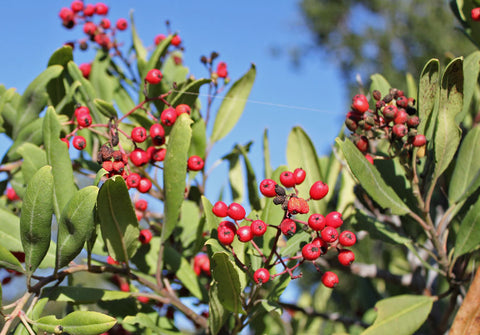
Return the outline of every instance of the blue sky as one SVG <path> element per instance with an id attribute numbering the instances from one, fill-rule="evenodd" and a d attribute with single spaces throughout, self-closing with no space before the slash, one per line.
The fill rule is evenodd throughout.
<path id="1" fill-rule="evenodd" d="M 219 60 L 227 61 L 230 76 L 234 80 L 244 74 L 252 62 L 257 66 L 257 78 L 242 118 L 232 132 L 214 147 L 209 164 L 227 152 L 237 143 L 244 144 L 251 140 L 255 142 L 252 148 L 252 160 L 258 174 L 262 178 L 261 147 L 263 130 L 268 127 L 271 146 L 271 160 L 274 167 L 286 162 L 285 150 L 289 131 L 294 125 L 302 126 L 312 139 L 319 154 L 327 154 L 341 126 L 349 100 L 341 81 L 338 69 L 319 53 L 310 53 L 300 70 L 294 70 L 285 52 L 290 46 L 311 44 L 312 37 L 303 24 L 297 1 L 257 1 L 227 2 L 218 0 L 210 1 L 118 1 L 104 1 L 110 8 L 109 16 L 113 23 L 119 17 L 128 18 L 129 11 L 133 9 L 138 32 L 145 45 L 152 45 L 155 35 L 166 32 L 165 20 L 170 20 L 172 30 L 179 32 L 185 47 L 184 61 L 194 76 L 198 78 L 208 75 L 199 60 L 201 55 L 207 55 L 214 50 L 220 54 Z M 84 36 L 79 27 L 71 31 L 63 28 L 58 15 L 60 8 L 69 6 L 70 1 L 49 0 L 45 1 L 13 1 L 3 4 L 0 13 L 0 44 L 2 48 L 0 55 L 0 84 L 4 84 L 7 88 L 14 87 L 23 92 L 29 83 L 45 68 L 51 53 L 65 42 Z M 74 56 L 78 64 L 89 61 L 94 57 L 91 52 L 83 53 L 77 49 Z M 271 48 L 283 50 L 281 58 L 272 56 Z M 122 37 L 126 43 L 130 43 L 130 33 L 124 32 Z"/>

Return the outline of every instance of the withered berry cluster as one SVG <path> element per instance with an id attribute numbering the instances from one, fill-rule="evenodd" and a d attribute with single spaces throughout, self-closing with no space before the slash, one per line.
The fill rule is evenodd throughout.
<path id="1" fill-rule="evenodd" d="M 404 152 L 410 152 L 413 147 L 423 147 L 426 143 L 425 135 L 417 133 L 417 128 L 420 122 L 415 104 L 415 99 L 406 97 L 403 91 L 393 88 L 383 98 L 378 90 L 371 92 L 375 103 L 374 110 L 370 109 L 368 100 L 366 96 L 362 94 L 355 95 L 352 100 L 351 110 L 347 113 L 345 124 L 352 133 L 351 138 L 361 152 L 372 162 L 377 150 L 376 145 L 371 145 L 380 140 L 386 140 L 390 142 L 389 151 L 389 156 L 396 156 Z"/>
<path id="2" fill-rule="evenodd" d="M 348 267 L 355 259 L 354 253 L 345 247 L 353 246 L 356 242 L 356 235 L 350 231 L 338 232 L 343 223 L 341 212 L 332 211 L 325 216 L 319 213 L 312 213 L 306 222 L 296 218 L 295 214 L 306 214 L 310 213 L 309 202 L 323 199 L 328 193 L 329 189 L 328 185 L 319 180 L 311 185 L 308 198 L 301 198 L 296 187 L 305 180 L 306 174 L 305 170 L 299 168 L 294 171 L 284 171 L 280 176 L 280 185 L 272 179 L 264 179 L 260 184 L 260 190 L 263 195 L 272 199 L 274 204 L 280 206 L 285 213 L 280 223 L 267 223 L 259 219 L 254 220 L 246 217 L 246 211 L 240 204 L 236 203 L 227 204 L 222 201 L 215 202 L 212 211 L 215 215 L 222 218 L 229 217 L 233 221 L 225 220 L 220 223 L 217 229 L 218 241 L 231 251 L 237 262 L 241 264 L 246 272 L 252 271 L 236 257 L 232 244 L 236 238 L 243 243 L 250 243 L 262 259 L 264 267 L 254 270 L 253 275 L 254 281 L 258 284 L 266 283 L 272 278 L 288 273 L 292 279 L 299 278 L 302 274 L 294 275 L 293 271 L 305 261 L 311 261 L 322 274 L 322 283 L 326 286 L 332 288 L 338 284 L 338 276 L 330 271 L 323 271 L 315 261 L 330 250 L 336 249 L 339 263 Z M 282 239 L 288 239 L 299 233 L 310 235 L 310 242 L 304 244 L 297 253 L 286 257 L 279 251 Z M 276 234 L 274 238 L 273 247 L 269 255 L 264 254 L 255 241 L 266 233 L 267 229 L 276 229 Z M 284 270 L 271 274 L 277 265 L 282 266 Z M 292 267 L 286 264 L 293 260 L 297 262 Z M 289 194 L 286 189 L 294 189 Z"/>

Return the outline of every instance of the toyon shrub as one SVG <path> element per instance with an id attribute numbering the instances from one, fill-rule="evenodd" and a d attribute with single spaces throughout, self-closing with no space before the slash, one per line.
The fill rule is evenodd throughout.
<path id="1" fill-rule="evenodd" d="M 370 88 L 353 95 L 344 126 L 328 155 L 319 156 L 311 139 L 300 126 L 293 127 L 287 136 L 286 166 L 271 167 L 268 132 L 264 132 L 262 157 L 252 157 L 251 143 L 237 144 L 216 158 L 211 149 L 232 131 L 245 109 L 256 76 L 254 64 L 240 78 L 229 78 L 234 69 L 215 51 L 198 58 L 206 71 L 192 75 L 184 64 L 184 48 L 187 44 L 166 20 L 166 30 L 153 32 L 151 45 L 144 45 L 132 19 L 114 17 L 108 4 L 74 1 L 58 10 L 59 29 L 69 29 L 73 38 L 53 52 L 47 66 L 22 94 L 0 85 L 0 132 L 11 141 L 0 165 L 0 316 L 0 335 L 7 334 L 300 334 L 346 333 L 351 334 L 480 334 L 478 323 L 469 322 L 480 318 L 479 221 L 480 128 L 478 122 L 480 57 L 477 53 L 452 59 L 441 68 L 438 59 L 429 60 L 418 76 L 418 87 L 409 75 L 407 91 L 399 90 L 379 74 L 371 75 Z M 477 5 L 472 0 L 451 2 L 465 34 L 479 46 Z M 81 51 L 91 55 L 91 61 L 77 65 L 75 55 Z M 262 174 L 255 170 L 253 160 L 263 165 Z M 218 164 L 227 168 L 227 176 L 217 172 Z M 199 94 L 202 88 L 209 92 L 206 98 Z"/>

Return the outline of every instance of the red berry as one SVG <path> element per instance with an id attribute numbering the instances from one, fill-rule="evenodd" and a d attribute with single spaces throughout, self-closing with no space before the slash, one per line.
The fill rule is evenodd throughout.
<path id="1" fill-rule="evenodd" d="M 260 191 L 264 196 L 269 197 L 276 197 L 275 186 L 277 184 L 274 180 L 270 179 L 264 179 L 260 184 L 259 189 L 260 187 Z"/>
<path id="2" fill-rule="evenodd" d="M 352 108 L 358 112 L 361 113 L 365 113 L 369 108 L 369 104 L 367 99 L 365 95 L 361 94 L 356 94 L 352 99 Z"/>
<path id="3" fill-rule="evenodd" d="M 383 109 L 383 113 L 382 111 L 384 117 L 387 122 L 393 120 L 395 117 L 398 111 L 396 106 L 394 105 L 388 105 Z"/>
<path id="4" fill-rule="evenodd" d="M 108 12 L 108 6 L 107 6 L 103 3 L 97 3 L 95 6 L 95 10 L 96 14 L 101 15 L 106 15 Z"/>
<path id="5" fill-rule="evenodd" d="M 80 127 L 84 128 L 88 127 L 93 123 L 91 115 L 86 113 L 81 113 L 77 118 L 77 122 L 79 126 Z"/>
<path id="6" fill-rule="evenodd" d="M 68 139 L 64 138 L 59 139 L 64 142 L 65 143 L 66 143 L 68 149 L 70 145 L 70 144 Z"/>
<path id="7" fill-rule="evenodd" d="M 362 136 L 356 141 L 356 145 L 359 150 L 364 153 L 368 151 L 369 144 L 368 140 L 365 136 Z"/>
<path id="8" fill-rule="evenodd" d="M 234 220 L 241 220 L 245 217 L 246 213 L 246 212 L 243 206 L 237 203 L 231 203 L 228 208 L 227 213 L 228 216 Z"/>
<path id="9" fill-rule="evenodd" d="M 160 34 L 156 36 L 154 40 L 155 44 L 157 45 L 166 38 L 166 36 L 162 34 Z"/>
<path id="10" fill-rule="evenodd" d="M 169 107 L 162 112 L 160 118 L 162 123 L 166 126 L 172 126 L 175 122 L 177 117 L 177 113 L 175 109 L 171 107 Z"/>
<path id="11" fill-rule="evenodd" d="M 135 148 L 130 154 L 130 161 L 136 166 L 142 166 L 148 163 L 148 156 L 146 152 L 146 151 L 140 148 Z"/>
<path id="12" fill-rule="evenodd" d="M 165 142 L 165 131 L 161 124 L 157 123 L 154 123 L 150 128 L 149 132 L 152 139 L 153 144 L 158 146 L 164 144 Z"/>
<path id="13" fill-rule="evenodd" d="M 308 213 L 309 209 L 308 203 L 302 198 L 293 197 L 289 199 L 288 204 L 288 211 L 293 214 L 298 214 L 296 213 L 304 214 Z"/>
<path id="14" fill-rule="evenodd" d="M 78 0 L 72 1 L 70 8 L 75 12 L 75 13 L 83 10 L 84 4 L 83 6 L 83 1 Z"/>
<path id="15" fill-rule="evenodd" d="M 147 74 L 145 80 L 150 84 L 159 84 L 163 77 L 163 75 L 160 70 L 156 69 L 151 69 Z"/>
<path id="16" fill-rule="evenodd" d="M 105 48 L 109 48 L 110 46 L 110 38 L 104 33 L 100 33 L 95 35 L 94 40 L 97 44 Z"/>
<path id="17" fill-rule="evenodd" d="M 349 231 L 343 231 L 339 236 L 339 243 L 343 246 L 351 246 L 355 244 L 356 242 L 356 236 L 353 232 Z"/>
<path id="18" fill-rule="evenodd" d="M 340 227 L 343 223 L 342 214 L 338 212 L 334 211 L 332 212 L 331 212 L 325 217 L 325 221 L 326 225 L 331 227 L 336 228 Z"/>
<path id="19" fill-rule="evenodd" d="M 83 14 L 86 16 L 92 16 L 95 12 L 95 6 L 91 4 L 87 4 L 84 8 L 83 10 Z"/>
<path id="20" fill-rule="evenodd" d="M 143 304 L 147 304 L 150 301 L 148 297 L 144 296 L 137 296 L 136 298 L 139 302 Z"/>
<path id="21" fill-rule="evenodd" d="M 415 115 L 411 116 L 409 116 L 407 120 L 407 126 L 410 128 L 417 128 L 420 122 L 419 117 Z"/>
<path id="22" fill-rule="evenodd" d="M 200 275 L 201 271 L 208 275 L 210 275 L 210 261 L 207 254 L 202 253 L 198 253 L 194 258 L 194 269 L 198 269 L 199 272 L 196 271 L 197 275 Z"/>
<path id="23" fill-rule="evenodd" d="M 252 231 L 252 234 L 255 236 L 260 236 L 264 235 L 267 229 L 267 226 L 265 222 L 261 220 L 254 220 L 251 224 L 250 226 Z"/>
<path id="24" fill-rule="evenodd" d="M 74 13 L 71 9 L 64 7 L 60 9 L 59 16 L 63 21 L 72 21 L 74 18 Z"/>
<path id="25" fill-rule="evenodd" d="M 133 141 L 137 143 L 141 143 L 145 141 L 147 137 L 147 132 L 145 128 L 140 126 L 133 128 L 131 132 L 131 137 Z"/>
<path id="26" fill-rule="evenodd" d="M 109 29 L 111 27 L 111 23 L 109 19 L 107 18 L 103 18 L 100 22 L 100 26 L 104 29 Z"/>
<path id="27" fill-rule="evenodd" d="M 328 249 L 328 244 L 320 237 L 316 237 L 311 243 L 319 248 L 322 254 L 324 254 L 326 253 Z"/>
<path id="28" fill-rule="evenodd" d="M 107 264 L 113 265 L 117 265 L 120 263 L 116 261 L 109 255 L 107 257 Z"/>
<path id="29" fill-rule="evenodd" d="M 408 119 L 408 115 L 406 111 L 403 109 L 399 109 L 394 119 L 394 123 L 397 124 L 404 124 L 406 123 Z"/>
<path id="30" fill-rule="evenodd" d="M 420 147 L 426 144 L 426 137 L 424 135 L 418 134 L 413 139 L 413 143 L 412 141 L 413 146 L 418 147 Z"/>
<path id="31" fill-rule="evenodd" d="M 204 162 L 202 158 L 198 156 L 195 155 L 188 158 L 187 165 L 188 169 L 194 171 L 198 171 L 202 170 L 204 166 Z"/>
<path id="32" fill-rule="evenodd" d="M 229 221 L 222 221 L 217 229 L 219 242 L 224 245 L 230 245 L 233 241 L 236 233 L 236 229 L 233 223 Z"/>
<path id="33" fill-rule="evenodd" d="M 128 23 L 126 19 L 122 18 L 121 18 L 117 20 L 116 24 L 116 28 L 121 31 L 126 30 L 128 26 Z"/>
<path id="34" fill-rule="evenodd" d="M 130 287 L 128 283 L 126 282 L 122 282 L 120 285 L 120 290 L 124 292 L 128 292 L 130 291 Z"/>
<path id="35" fill-rule="evenodd" d="M 399 107 L 403 108 L 407 108 L 408 104 L 408 98 L 404 96 L 399 96 L 396 100 L 396 105 Z"/>
<path id="36" fill-rule="evenodd" d="M 330 226 L 326 226 L 321 232 L 321 236 L 324 241 L 328 243 L 332 243 L 336 241 L 338 238 L 338 231 L 334 228 Z"/>
<path id="37" fill-rule="evenodd" d="M 392 129 L 394 135 L 399 138 L 404 137 L 406 134 L 407 136 L 408 131 L 407 127 L 403 124 L 395 124 Z"/>
<path id="38" fill-rule="evenodd" d="M 152 186 L 152 182 L 147 178 L 141 178 L 137 187 L 138 191 L 142 193 L 148 193 Z"/>
<path id="39" fill-rule="evenodd" d="M 15 201 L 20 200 L 19 196 L 18 196 L 13 188 L 9 187 L 8 189 L 7 187 L 6 193 L 7 199 L 10 201 Z"/>
<path id="40" fill-rule="evenodd" d="M 145 212 L 148 206 L 148 202 L 147 201 L 143 199 L 140 199 L 135 202 L 135 209 L 136 209 L 143 212 L 144 210 Z"/>
<path id="41" fill-rule="evenodd" d="M 289 171 L 285 171 L 280 174 L 280 181 L 282 185 L 288 188 L 291 187 L 295 186 L 295 177 L 293 173 Z"/>
<path id="42" fill-rule="evenodd" d="M 225 217 L 227 216 L 228 206 L 222 201 L 217 201 L 214 205 L 212 209 L 213 214 L 217 216 L 218 217 Z"/>
<path id="43" fill-rule="evenodd" d="M 365 157 L 368 161 L 370 164 L 374 164 L 374 159 L 371 155 L 367 154 L 366 153 Z"/>
<path id="44" fill-rule="evenodd" d="M 262 284 L 267 283 L 270 279 L 270 274 L 268 270 L 264 268 L 260 268 L 256 270 L 253 277 L 255 282 L 258 284 Z"/>
<path id="45" fill-rule="evenodd" d="M 86 141 L 84 137 L 79 135 L 78 135 L 74 137 L 72 141 L 72 145 L 78 150 L 82 150 L 85 149 L 86 145 Z"/>
<path id="46" fill-rule="evenodd" d="M 155 162 L 163 161 L 165 158 L 166 153 L 166 149 L 165 148 L 161 148 L 157 149 L 153 147 L 153 150 L 151 151 L 150 160 L 154 161 Z"/>
<path id="47" fill-rule="evenodd" d="M 251 228 L 251 226 L 243 226 L 238 228 L 236 233 L 238 238 L 240 242 L 248 242 L 252 240 L 253 238 L 253 234 Z"/>
<path id="48" fill-rule="evenodd" d="M 181 39 L 179 35 L 175 35 L 175 37 L 174 35 L 171 41 L 171 44 L 175 46 L 179 46 L 181 43 Z"/>
<path id="49" fill-rule="evenodd" d="M 292 220 L 287 218 L 283 220 L 280 225 L 280 228 L 283 234 L 287 236 L 291 236 L 295 234 L 296 230 L 296 223 Z"/>
<path id="50" fill-rule="evenodd" d="M 217 70 L 216 72 L 219 78 L 226 78 L 228 76 L 227 65 L 225 62 L 219 62 L 217 66 Z"/>
<path id="51" fill-rule="evenodd" d="M 480 21 L 480 7 L 476 7 L 478 8 L 473 8 L 471 11 L 471 16 L 472 20 L 476 21 Z"/>
<path id="52" fill-rule="evenodd" d="M 306 171 L 301 168 L 296 168 L 293 173 L 295 178 L 295 183 L 298 185 L 302 183 L 305 180 L 306 176 Z"/>
<path id="53" fill-rule="evenodd" d="M 93 22 L 86 22 L 83 27 L 83 31 L 88 35 L 94 35 L 96 31 L 97 27 L 96 26 Z"/>
<path id="54" fill-rule="evenodd" d="M 103 168 L 108 172 L 112 172 L 113 170 L 113 162 L 109 160 L 102 162 L 102 168 Z"/>
<path id="55" fill-rule="evenodd" d="M 325 218 L 323 215 L 315 213 L 315 214 L 310 215 L 309 219 L 308 220 L 308 224 L 310 228 L 316 231 L 321 231 L 325 226 Z"/>
<path id="56" fill-rule="evenodd" d="M 185 104 L 181 104 L 177 106 L 176 106 L 175 110 L 177 115 L 177 117 L 184 113 L 191 114 L 191 107 L 189 105 Z"/>
<path id="57" fill-rule="evenodd" d="M 139 240 L 142 244 L 148 244 L 151 240 L 153 235 L 151 231 L 148 229 L 144 229 L 140 231 Z"/>
<path id="58" fill-rule="evenodd" d="M 89 63 L 83 63 L 79 65 L 79 68 L 82 73 L 83 77 L 88 79 L 91 71 L 91 64 Z"/>
<path id="59" fill-rule="evenodd" d="M 137 173 L 131 173 L 126 179 L 127 186 L 130 188 L 137 188 L 140 182 L 141 178 L 141 176 Z"/>
<path id="60" fill-rule="evenodd" d="M 329 190 L 329 186 L 321 181 L 316 181 L 311 187 L 309 192 L 311 199 L 315 200 L 319 200 L 325 197 Z"/>
<path id="61" fill-rule="evenodd" d="M 304 258 L 304 259 L 312 261 L 316 259 L 321 256 L 321 251 L 319 247 L 312 243 L 307 243 L 302 249 L 302 255 Z"/>
<path id="62" fill-rule="evenodd" d="M 344 249 L 338 252 L 338 260 L 342 265 L 347 266 L 351 265 L 355 259 L 355 254 L 350 250 Z"/>
<path id="63" fill-rule="evenodd" d="M 81 107 L 76 108 L 74 114 L 75 118 L 77 119 L 84 115 L 90 115 L 90 112 L 88 107 L 84 106 L 79 106 Z"/>
<path id="64" fill-rule="evenodd" d="M 333 288 L 339 283 L 338 276 L 334 273 L 330 271 L 328 271 L 324 273 L 321 279 L 323 284 L 327 287 L 329 288 Z"/>

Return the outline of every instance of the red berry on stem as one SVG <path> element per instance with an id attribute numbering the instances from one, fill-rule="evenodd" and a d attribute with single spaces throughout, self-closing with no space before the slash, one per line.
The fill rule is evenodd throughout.
<path id="1" fill-rule="evenodd" d="M 198 156 L 195 155 L 188 158 L 187 165 L 188 169 L 194 171 L 198 171 L 202 170 L 204 166 L 204 162 L 202 158 Z"/>
<path id="2" fill-rule="evenodd" d="M 165 160 L 166 150 L 165 148 L 161 148 L 157 149 L 154 148 L 154 149 L 151 153 L 150 159 L 153 161 L 157 162 Z"/>
<path id="3" fill-rule="evenodd" d="M 152 139 L 153 144 L 159 146 L 157 145 L 162 145 L 165 141 L 165 131 L 161 124 L 157 123 L 154 123 L 150 128 L 149 132 Z"/>
<path id="4" fill-rule="evenodd" d="M 186 113 L 190 115 L 191 113 L 191 107 L 189 105 L 185 104 L 181 104 L 177 106 L 176 106 L 175 110 L 177 115 L 177 117 L 181 115 L 182 114 Z"/>
<path id="5" fill-rule="evenodd" d="M 369 142 L 367 138 L 368 137 L 362 136 L 356 141 L 356 145 L 359 150 L 364 153 L 368 151 L 369 146 Z"/>
<path id="6" fill-rule="evenodd" d="M 308 224 L 310 228 L 316 231 L 321 231 L 325 226 L 325 218 L 323 215 L 317 213 L 310 215 L 310 216 L 308 220 Z"/>
<path id="7" fill-rule="evenodd" d="M 130 153 L 129 158 L 130 156 L 130 161 L 136 166 L 142 166 L 148 163 L 148 156 L 145 150 L 144 150 L 140 148 L 136 148 Z"/>
<path id="8" fill-rule="evenodd" d="M 139 302 L 143 304 L 147 304 L 150 301 L 148 297 L 144 296 L 137 296 L 136 298 Z"/>
<path id="9" fill-rule="evenodd" d="M 83 27 L 83 31 L 88 35 L 94 35 L 96 31 L 97 27 L 96 26 L 93 22 L 86 22 Z"/>
<path id="10" fill-rule="evenodd" d="M 325 218 L 325 221 L 326 225 L 331 227 L 336 228 L 340 227 L 343 223 L 342 214 L 336 211 L 332 211 L 334 212 L 330 212 Z"/>
<path id="11" fill-rule="evenodd" d="M 143 199 L 140 199 L 135 202 L 135 209 L 136 209 L 140 211 L 146 211 L 147 207 L 148 207 L 148 203 L 147 201 Z"/>
<path id="12" fill-rule="evenodd" d="M 306 171 L 301 168 L 296 168 L 293 173 L 295 178 L 295 183 L 298 185 L 302 183 L 305 180 L 306 176 Z"/>
<path id="13" fill-rule="evenodd" d="M 95 6 L 91 4 L 87 4 L 84 8 L 83 10 L 83 14 L 88 17 L 88 16 L 92 16 L 95 12 Z"/>
<path id="14" fill-rule="evenodd" d="M 256 270 L 253 277 L 255 282 L 258 284 L 262 284 L 267 283 L 270 279 L 270 274 L 268 270 L 264 268 L 260 268 Z"/>
<path id="15" fill-rule="evenodd" d="M 72 141 L 72 145 L 78 150 L 82 150 L 85 149 L 86 145 L 86 141 L 84 137 L 79 135 L 78 135 L 74 137 Z"/>
<path id="16" fill-rule="evenodd" d="M 400 138 L 406 136 L 408 132 L 408 128 L 403 124 L 395 124 L 392 129 L 393 134 L 397 137 Z"/>
<path id="17" fill-rule="evenodd" d="M 287 218 L 283 220 L 280 225 L 280 228 L 283 234 L 287 236 L 291 236 L 295 234 L 296 230 L 296 223 L 292 220 Z"/>
<path id="18" fill-rule="evenodd" d="M 148 193 L 152 186 L 152 182 L 147 178 L 141 178 L 137 187 L 138 191 L 142 193 Z"/>
<path id="19" fill-rule="evenodd" d="M 160 118 L 162 123 L 166 126 L 172 126 L 175 122 L 177 117 L 177 113 L 175 109 L 171 107 L 169 107 L 162 112 Z"/>
<path id="20" fill-rule="evenodd" d="M 328 244 L 320 237 L 316 237 L 311 243 L 319 248 L 322 254 L 324 254 L 327 252 L 328 248 Z"/>
<path id="21" fill-rule="evenodd" d="M 270 179 L 264 179 L 260 184 L 259 189 L 260 187 L 260 191 L 264 196 L 269 197 L 276 197 L 275 186 L 277 184 L 274 180 Z"/>
<path id="22" fill-rule="evenodd" d="M 91 71 L 91 64 L 89 63 L 83 63 L 79 65 L 79 68 L 82 73 L 83 77 L 88 79 Z"/>
<path id="23" fill-rule="evenodd" d="M 424 135 L 418 134 L 413 139 L 413 143 L 412 141 L 413 146 L 418 147 L 420 147 L 426 144 L 426 137 Z"/>
<path id="24" fill-rule="evenodd" d="M 100 22 L 100 26 L 104 29 L 109 29 L 111 27 L 111 23 L 109 19 L 107 18 L 103 18 Z"/>
<path id="25" fill-rule="evenodd" d="M 243 226 L 238 228 L 236 233 L 238 238 L 240 242 L 248 242 L 252 240 L 254 235 L 253 235 L 252 231 L 251 226 Z"/>
<path id="26" fill-rule="evenodd" d="M 113 170 L 113 162 L 109 160 L 102 162 L 102 168 L 103 168 L 108 172 L 112 172 Z"/>
<path id="27" fill-rule="evenodd" d="M 254 236 L 263 236 L 265 233 L 267 229 L 267 226 L 265 222 L 261 220 L 254 220 L 251 224 L 251 229 Z"/>
<path id="28" fill-rule="evenodd" d="M 295 178 L 294 174 L 290 171 L 285 171 L 280 174 L 280 181 L 282 185 L 288 188 L 291 187 L 295 186 Z"/>
<path id="29" fill-rule="evenodd" d="M 83 10 L 84 4 L 83 6 L 83 1 L 77 0 L 73 1 L 72 0 L 71 6 L 70 6 L 73 11 L 74 12 L 76 13 Z"/>
<path id="30" fill-rule="evenodd" d="M 77 118 L 77 122 L 79 126 L 80 127 L 85 128 L 91 126 L 91 125 L 93 121 L 91 115 L 86 113 L 81 113 Z"/>
<path id="31" fill-rule="evenodd" d="M 230 245 L 233 241 L 236 233 L 236 229 L 233 223 L 229 221 L 222 221 L 217 229 L 218 237 L 219 242 L 224 245 Z"/>
<path id="32" fill-rule="evenodd" d="M 399 109 L 394 119 L 394 123 L 397 124 L 405 124 L 408 120 L 408 116 L 407 112 L 403 109 Z"/>
<path id="33" fill-rule="evenodd" d="M 319 200 L 325 197 L 329 190 L 329 186 L 321 181 L 316 181 L 311 187 L 309 192 L 311 199 L 315 200 Z"/>
<path id="34" fill-rule="evenodd" d="M 246 213 L 246 212 L 243 206 L 237 203 L 231 203 L 228 208 L 227 213 L 228 216 L 234 220 L 241 220 L 245 217 Z"/>
<path id="35" fill-rule="evenodd" d="M 162 34 L 160 34 L 156 36 L 154 40 L 155 44 L 156 45 L 157 45 L 166 38 L 166 36 Z"/>
<path id="36" fill-rule="evenodd" d="M 130 188 L 137 188 L 140 183 L 141 177 L 138 173 L 131 173 L 126 179 L 127 186 Z"/>
<path id="37" fill-rule="evenodd" d="M 139 240 L 142 244 L 146 244 L 150 243 L 151 240 L 153 236 L 152 232 L 148 229 L 144 229 L 140 231 Z"/>
<path id="38" fill-rule="evenodd" d="M 103 3 L 97 3 L 95 6 L 95 10 L 96 14 L 101 15 L 106 15 L 108 12 L 108 6 L 107 6 Z"/>
<path id="39" fill-rule="evenodd" d="M 327 287 L 329 288 L 333 288 L 339 283 L 338 276 L 334 273 L 330 271 L 328 271 L 324 273 L 321 279 L 323 284 Z"/>
<path id="40" fill-rule="evenodd" d="M 351 265 L 355 259 L 355 255 L 351 250 L 343 249 L 344 250 L 340 250 L 338 254 L 338 260 L 342 265 L 347 266 Z"/>
<path id="41" fill-rule="evenodd" d="M 181 43 L 181 39 L 179 35 L 175 35 L 175 37 L 174 35 L 171 41 L 171 44 L 175 46 L 179 46 Z"/>
<path id="42" fill-rule="evenodd" d="M 471 16 L 472 20 L 476 21 L 480 21 L 480 7 L 476 7 L 478 8 L 473 8 L 471 11 Z"/>
<path id="43" fill-rule="evenodd" d="M 145 128 L 140 126 L 133 128 L 131 132 L 131 137 L 133 141 L 137 143 L 141 143 L 145 141 L 147 137 L 147 132 Z"/>
<path id="44" fill-rule="evenodd" d="M 214 205 L 212 209 L 213 214 L 217 216 L 218 217 L 226 217 L 227 215 L 228 207 L 225 202 L 221 201 L 217 201 Z"/>
<path id="45" fill-rule="evenodd" d="M 9 201 L 13 201 L 20 200 L 19 196 L 18 196 L 13 188 L 9 187 L 8 189 L 7 187 L 6 194 L 7 198 Z"/>
<path id="46" fill-rule="evenodd" d="M 128 26 L 128 23 L 126 19 L 122 18 L 121 18 L 117 20 L 116 24 L 116 28 L 121 31 L 126 30 Z"/>
<path id="47" fill-rule="evenodd" d="M 219 62 L 217 66 L 217 68 L 216 72 L 219 78 L 226 78 L 228 76 L 227 65 L 225 62 Z"/>
<path id="48" fill-rule="evenodd" d="M 352 108 L 358 112 L 361 113 L 365 113 L 369 108 L 369 104 L 367 99 L 365 95 L 361 94 L 356 94 L 352 99 Z"/>
<path id="49" fill-rule="evenodd" d="M 324 241 L 328 243 L 332 243 L 336 241 L 338 238 L 338 231 L 334 228 L 330 226 L 326 226 L 321 232 L 321 236 Z"/>
<path id="50" fill-rule="evenodd" d="M 72 21 L 74 18 L 74 13 L 71 9 L 64 7 L 63 9 L 62 7 L 59 13 L 59 17 L 65 22 L 66 21 Z"/>
<path id="51" fill-rule="evenodd" d="M 312 261 L 316 259 L 321 256 L 321 251 L 319 247 L 312 243 L 307 243 L 302 249 L 302 255 L 304 258 L 304 259 Z"/>
<path id="52" fill-rule="evenodd" d="M 147 74 L 145 80 L 150 84 L 155 84 L 153 85 L 160 83 L 163 77 L 163 75 L 160 70 L 156 69 L 151 69 Z"/>
<path id="53" fill-rule="evenodd" d="M 356 242 L 356 236 L 353 232 L 349 231 L 345 230 L 347 231 L 344 231 L 340 234 L 338 239 L 340 244 L 343 246 L 353 246 Z"/>

